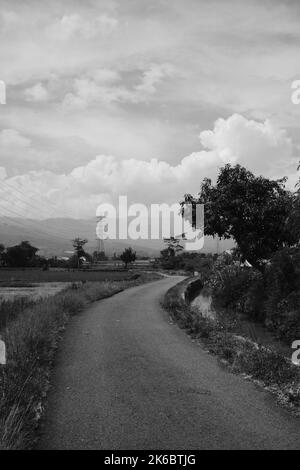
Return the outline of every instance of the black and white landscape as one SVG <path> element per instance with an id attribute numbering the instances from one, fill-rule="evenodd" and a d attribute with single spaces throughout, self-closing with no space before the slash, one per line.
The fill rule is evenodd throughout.
<path id="1" fill-rule="evenodd" d="M 299 50 L 300 2 L 290 0 L 150 0 L 51 0 L 0 0 L 0 450 L 98 450 L 103 464 L 130 466 L 173 464 L 177 468 L 200 463 L 198 450 L 300 449 L 300 79 Z"/>

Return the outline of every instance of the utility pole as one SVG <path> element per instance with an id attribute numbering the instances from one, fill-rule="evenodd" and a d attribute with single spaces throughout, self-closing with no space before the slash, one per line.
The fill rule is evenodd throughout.
<path id="1" fill-rule="evenodd" d="M 99 237 L 96 238 L 97 242 L 97 248 L 96 250 L 98 254 L 102 252 L 104 253 L 104 240 L 99 238 Z"/>
<path id="2" fill-rule="evenodd" d="M 97 216 L 99 217 L 96 217 L 97 221 L 97 229 L 96 233 L 97 249 L 96 247 L 97 254 L 98 260 L 100 255 L 100 254 L 105 255 L 104 242 L 104 228 L 105 224 L 104 221 L 105 217 L 101 216 Z"/>

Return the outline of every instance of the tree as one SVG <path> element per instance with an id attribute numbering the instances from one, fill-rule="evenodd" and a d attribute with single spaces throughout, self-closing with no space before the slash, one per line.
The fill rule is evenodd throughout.
<path id="1" fill-rule="evenodd" d="M 19 245 L 8 247 L 5 254 L 3 256 L 4 260 L 8 266 L 15 267 L 26 267 L 34 265 L 36 261 L 36 254 L 39 248 L 34 247 L 27 241 L 22 241 Z"/>
<path id="2" fill-rule="evenodd" d="M 296 239 L 289 229 L 288 221 L 293 199 L 293 194 L 285 189 L 286 179 L 276 180 L 270 180 L 261 176 L 257 177 L 245 168 L 239 165 L 233 166 L 226 164 L 219 172 L 216 185 L 212 184 L 211 180 L 206 178 L 201 185 L 201 190 L 197 198 L 190 195 L 185 195 L 184 202 L 204 204 L 205 224 L 205 234 L 227 238 L 233 238 L 236 242 L 241 257 L 248 260 L 253 266 L 263 270 L 263 261 L 270 258 L 274 252 L 283 247 L 293 245 Z"/>
<path id="3" fill-rule="evenodd" d="M 131 247 L 128 248 L 127 247 L 121 255 L 120 254 L 120 259 L 124 262 L 125 266 L 125 269 L 127 269 L 127 265 L 130 263 L 135 261 L 136 259 L 136 252 L 133 251 Z"/>
<path id="4" fill-rule="evenodd" d="M 84 245 L 89 241 L 86 239 L 82 239 L 78 237 L 74 239 L 73 238 L 72 242 L 75 252 L 77 260 L 77 266 L 79 269 L 81 261 L 81 257 L 85 257 L 86 254 L 84 248 L 83 249 Z"/>
<path id="5" fill-rule="evenodd" d="M 163 267 L 164 267 L 168 269 L 174 269 L 178 265 L 176 257 L 183 249 L 183 247 L 184 246 L 180 245 L 180 241 L 179 239 L 172 236 L 172 237 L 168 238 L 164 238 L 164 243 L 166 244 L 166 248 L 160 251 Z"/>
<path id="6" fill-rule="evenodd" d="M 167 252 L 169 257 L 174 257 L 183 250 L 183 246 L 181 244 L 180 246 L 180 241 L 179 239 L 172 236 L 173 237 L 168 238 L 164 238 L 164 242 L 167 246 L 166 248 L 166 252 Z"/>
<path id="7" fill-rule="evenodd" d="M 293 196 L 293 201 L 292 208 L 289 221 L 289 227 L 291 232 L 296 239 L 296 240 L 299 245 L 300 237 L 300 177 L 299 180 L 295 187 L 297 189 L 296 190 Z M 299 172 L 300 167 L 300 163 L 298 169 Z"/>
<path id="8" fill-rule="evenodd" d="M 3 255 L 5 251 L 5 247 L 4 245 L 0 243 L 0 265 L 2 264 L 3 260 Z"/>

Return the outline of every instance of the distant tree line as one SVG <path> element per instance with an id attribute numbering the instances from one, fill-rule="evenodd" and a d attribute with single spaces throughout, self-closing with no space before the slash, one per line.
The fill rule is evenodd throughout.
<path id="1" fill-rule="evenodd" d="M 71 269 L 81 268 L 89 264 L 107 260 L 107 258 L 103 252 L 94 251 L 92 255 L 86 252 L 84 248 L 88 240 L 77 237 L 71 241 L 74 249 L 73 255 L 69 258 L 65 259 L 55 256 L 48 258 L 38 255 L 39 248 L 35 247 L 28 241 L 23 241 L 17 245 L 6 247 L 0 243 L 0 266 L 5 267 L 19 268 L 34 267 L 38 267 L 46 270 L 50 267 L 55 267 Z M 130 263 L 134 262 L 136 258 L 136 253 L 128 246 L 118 258 L 115 254 L 114 259 L 120 259 L 124 264 L 125 270 Z"/>
<path id="2" fill-rule="evenodd" d="M 0 263 L 2 266 L 15 267 L 40 267 L 47 263 L 46 259 L 42 257 L 37 255 L 39 249 L 33 246 L 27 241 L 22 241 L 20 244 L 13 246 L 5 248 L 4 244 L 0 244 Z"/>

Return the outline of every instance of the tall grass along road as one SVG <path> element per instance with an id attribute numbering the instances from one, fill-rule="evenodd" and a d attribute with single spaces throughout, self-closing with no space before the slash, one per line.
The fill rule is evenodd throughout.
<path id="1" fill-rule="evenodd" d="M 267 393 L 249 382 L 220 368 L 216 358 L 207 354 L 181 330 L 169 322 L 168 315 L 159 305 L 164 292 L 183 278 L 177 276 L 131 289 L 93 305 L 85 314 L 74 317 L 67 332 L 59 354 L 53 377 L 47 412 L 42 426 L 41 437 L 38 445 L 40 449 L 260 449 L 300 449 L 300 421 L 284 410 L 277 407 Z"/>

